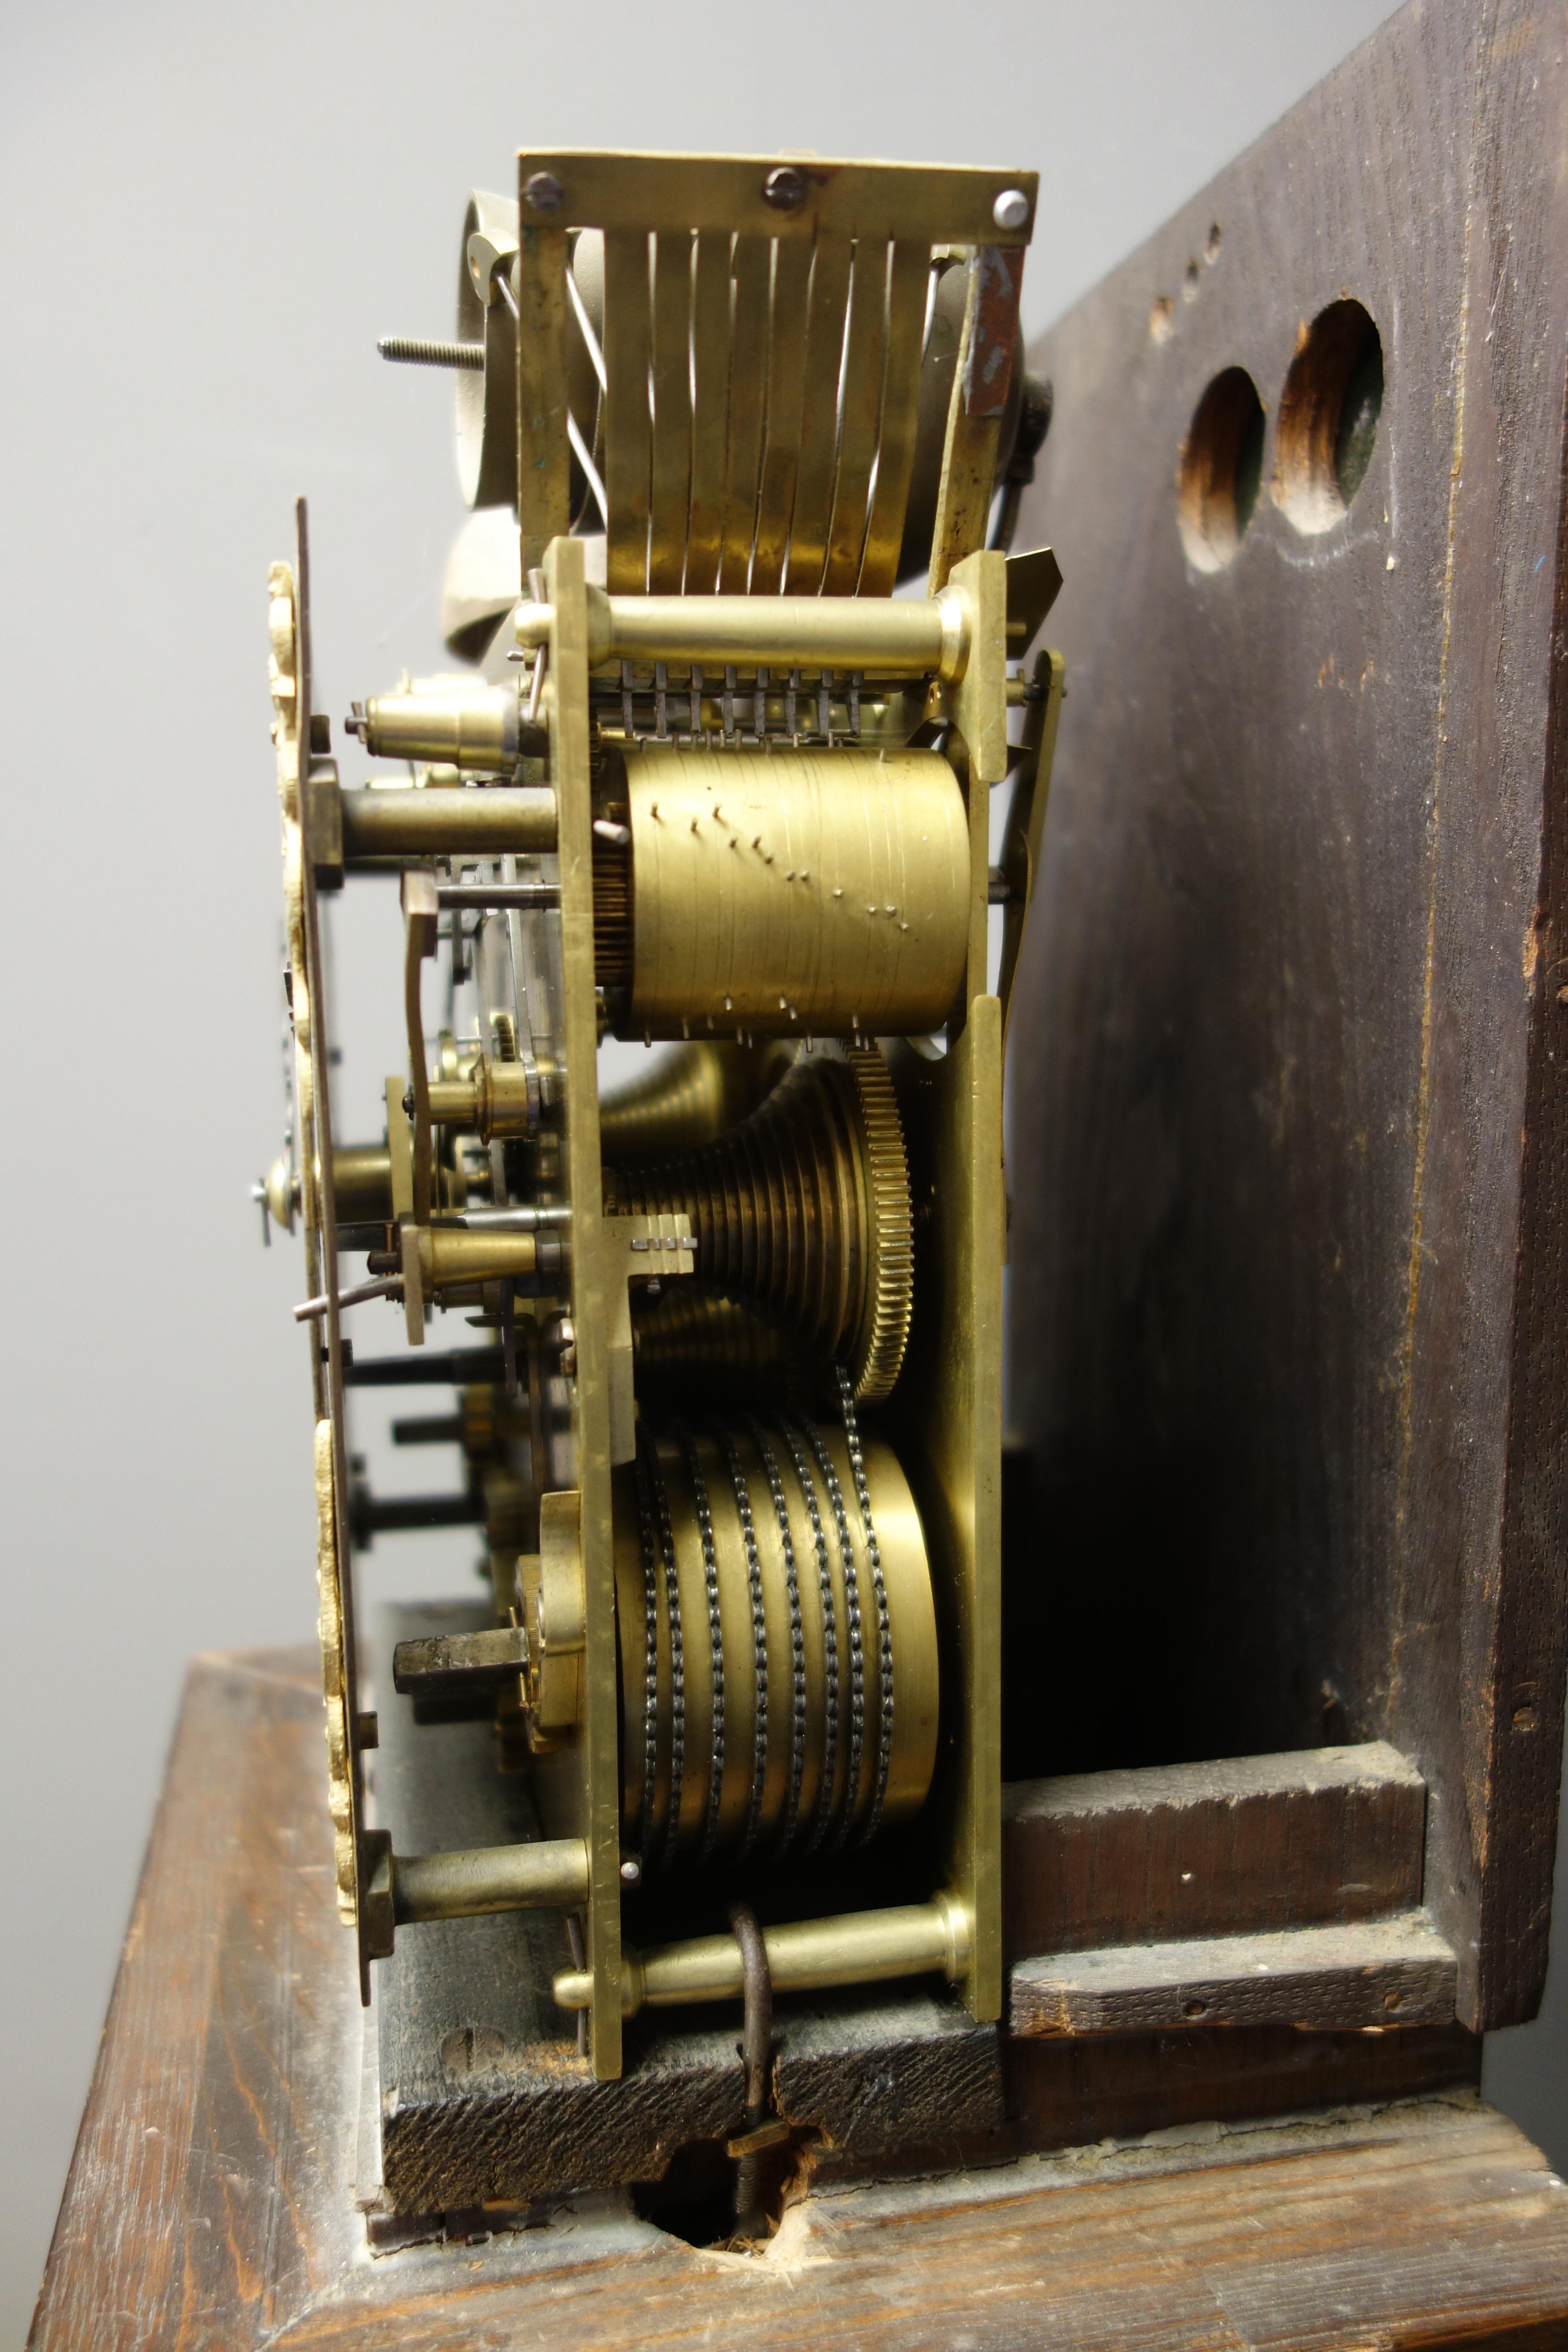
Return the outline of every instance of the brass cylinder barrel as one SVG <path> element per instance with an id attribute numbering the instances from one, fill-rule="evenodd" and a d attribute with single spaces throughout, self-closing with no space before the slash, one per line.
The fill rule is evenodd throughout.
<path id="1" fill-rule="evenodd" d="M 386 857 L 434 858 L 440 856 L 526 854 L 554 851 L 557 829 L 555 794 L 550 787 L 379 787 L 342 792 L 341 798 L 344 859 L 351 864 Z"/>
<path id="2" fill-rule="evenodd" d="M 704 1040 L 683 1045 L 667 1056 L 655 1056 L 654 1066 L 641 1077 L 600 1097 L 600 1148 L 606 1161 L 626 1164 L 645 1163 L 709 1143 L 750 1114 L 769 1094 L 789 1066 L 790 1048 L 780 1040 L 755 1050 L 729 1041 Z"/>
<path id="3" fill-rule="evenodd" d="M 371 698 L 364 706 L 364 743 L 372 756 L 448 764 L 466 772 L 502 773 L 516 768 L 523 730 L 516 686 L 491 687 L 475 683 L 451 688 L 411 688 Z"/>
<path id="4" fill-rule="evenodd" d="M 615 1557 L 622 1705 L 623 1835 L 655 1864 L 721 1853 L 805 1852 L 852 1843 L 919 1810 L 928 1793 L 936 1755 L 939 1685 L 935 1615 L 924 1537 L 910 1488 L 891 1448 L 875 1440 L 863 1445 L 875 1558 L 860 1515 L 844 1432 L 776 1415 L 722 1430 L 673 1423 L 615 1475 Z"/>
<path id="5" fill-rule="evenodd" d="M 537 1907 L 568 1907 L 585 1901 L 588 1890 L 587 1850 L 582 1839 L 571 1838 L 394 1858 L 393 1899 L 398 1925 Z"/>
<path id="6" fill-rule="evenodd" d="M 539 1244 L 534 1233 L 513 1233 L 491 1228 L 476 1231 L 404 1227 L 405 1235 L 414 1234 L 422 1279 L 427 1286 L 510 1279 L 529 1280 L 536 1271 Z"/>
<path id="7" fill-rule="evenodd" d="M 973 1937 L 972 1919 L 964 1906 L 944 1892 L 931 1902 L 778 1925 L 762 1931 L 769 1978 L 774 1991 L 800 1991 L 941 1972 L 951 1981 L 961 1981 L 970 1971 Z M 742 1948 L 733 1935 L 699 1937 L 639 1952 L 622 1946 L 622 2014 L 634 2015 L 644 2006 L 670 2006 L 741 1997 L 743 1988 Z M 563 2008 L 585 2008 L 592 1996 L 592 1977 L 585 1971 L 560 1971 L 553 1979 L 554 1998 Z"/>
<path id="8" fill-rule="evenodd" d="M 527 1136 L 538 1125 L 540 1109 L 540 1075 L 521 1063 L 495 1061 L 481 1054 L 470 1077 L 433 1079 L 428 1082 L 428 1108 L 433 1123 L 474 1129 L 483 1140 Z"/>
<path id="9" fill-rule="evenodd" d="M 385 1223 L 392 1215 L 391 1153 L 386 1146 L 338 1146 L 332 1149 L 332 1168 L 337 1217 L 342 1223 Z"/>
<path id="10" fill-rule="evenodd" d="M 394 1214 L 390 1149 L 385 1144 L 366 1146 L 333 1146 L 332 1163 L 336 1214 L 340 1225 L 391 1223 Z M 274 1162 L 263 1181 L 263 1193 L 273 1219 L 286 1230 L 290 1230 L 299 1207 L 298 1181 L 285 1154 Z M 438 1171 L 440 1205 L 444 1211 L 460 1211 L 467 1202 L 467 1183 L 461 1170 L 443 1168 Z"/>
<path id="11" fill-rule="evenodd" d="M 967 952 L 971 877 L 967 815 L 953 769 L 935 751 L 851 749 L 712 751 L 651 742 L 625 749 L 625 786 L 631 837 L 626 902 L 630 941 L 599 940 L 602 980 L 616 967 L 630 974 L 616 1025 L 624 1035 L 737 1034 L 862 1035 L 929 1033 L 944 1023 L 961 983 Z"/>
<path id="12" fill-rule="evenodd" d="M 935 598 L 642 594 L 614 596 L 591 587 L 588 596 L 588 656 L 593 667 L 615 659 L 795 667 L 813 672 L 826 667 L 881 675 L 938 675 L 951 684 L 962 678 L 969 658 L 973 625 L 969 599 L 952 585 Z M 514 630 L 520 646 L 545 644 L 554 617 L 549 606 L 523 603 L 515 609 Z"/>
<path id="13" fill-rule="evenodd" d="M 635 1314 L 631 1324 L 637 1381 L 654 1387 L 661 1398 L 703 1391 L 722 1392 L 732 1409 L 737 1401 L 781 1400 L 788 1390 L 794 1358 L 775 1326 L 739 1302 L 685 1278 L 667 1286 L 658 1306 Z"/>
<path id="14" fill-rule="evenodd" d="M 479 1116 L 479 1093 L 472 1078 L 430 1079 L 427 1088 L 427 1105 L 432 1122 L 437 1125 L 454 1125 L 465 1129 L 477 1129 Z"/>

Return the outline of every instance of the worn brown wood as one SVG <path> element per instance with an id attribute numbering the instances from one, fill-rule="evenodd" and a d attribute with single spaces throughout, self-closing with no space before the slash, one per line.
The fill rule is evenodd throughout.
<path id="1" fill-rule="evenodd" d="M 1030 358 L 1055 383 L 1055 416 L 1019 537 L 1055 544 L 1067 583 L 1050 624 L 1068 674 L 1039 888 L 1011 1023 L 1011 1414 L 1026 1452 L 1011 1499 L 1009 1771 L 1078 1770 L 1385 1737 L 1415 1764 L 1429 1788 L 1426 1897 L 1458 1957 L 1460 2012 L 1476 2028 L 1530 2016 L 1545 1970 L 1568 1610 L 1563 1474 L 1568 1064 L 1563 480 L 1568 277 L 1568 79 L 1563 16 L 1510 0 L 1437 0 L 1403 12 L 1043 339 Z M 1308 321 L 1343 295 L 1363 302 L 1381 333 L 1386 382 L 1372 462 L 1347 517 L 1305 536 L 1272 498 L 1280 394 Z M 1228 366 L 1248 371 L 1268 415 L 1261 494 L 1234 561 L 1208 572 L 1189 567 L 1177 530 L 1177 461 L 1205 386 Z"/>
<path id="2" fill-rule="evenodd" d="M 1388 2101 L 1477 2087 L 1480 2076 L 1481 2042 L 1455 2024 L 1409 2027 L 1383 2032 L 1307 2030 L 1277 2023 L 1235 2027 L 1197 2024 L 1151 2032 L 1006 2038 L 1004 2046 L 1013 2146 L 1055 2150 L 1105 2137 L 1233 2122 L 1360 2101 Z"/>
<path id="3" fill-rule="evenodd" d="M 351 2257 L 362 2227 L 340 2191 L 352 2162 L 360 2004 L 351 1936 L 337 1920 L 319 1671 L 310 1651 L 201 1660 L 193 1668 L 54 2240 L 33 2338 L 39 2346 L 174 2344 L 185 2312 L 205 2315 L 205 2341 L 257 2341 L 263 2315 L 247 2304 L 293 2313 Z"/>
<path id="4" fill-rule="evenodd" d="M 1266 2023 L 1351 2031 L 1453 2021 L 1456 1975 L 1455 1956 L 1421 1912 L 1358 1924 L 1117 1947 L 1020 1960 L 1009 1972 L 1009 2031 L 1019 2035 L 1144 2032 L 1203 2022 L 1230 2028 Z"/>
<path id="5" fill-rule="evenodd" d="M 1004 1935 L 1008 1958 L 1109 1946 L 1360 1920 L 1412 1907 L 1421 1901 L 1426 1792 L 1419 1774 L 1385 1742 L 1005 1784 L 1003 1801 Z"/>
<path id="6" fill-rule="evenodd" d="M 371 2256 L 354 2202 L 360 2017 L 352 1941 L 336 1921 L 314 1658 L 301 1653 L 201 1661 L 194 1671 L 32 2334 L 36 2352 L 229 2352 L 285 2344 L 427 2352 L 506 2347 L 581 2352 L 606 2345 L 826 2345 L 917 2352 L 1135 2342 L 1149 2347 L 1558 2346 L 1568 2342 L 1568 2199 L 1517 2130 L 1465 2095 L 1329 2113 L 1251 2130 L 1215 2126 L 893 2185 L 812 2188 L 761 2259 L 702 2252 L 637 2219 L 621 2194 L 560 2200 L 529 2227 L 487 2238 L 484 2215 L 465 2216 L 455 2236 Z M 1167 2110 L 1193 2097 L 1192 2035 L 1166 2035 Z M 1017 2053 L 1100 2064 L 1124 2046 L 1116 2042 L 1015 2045 Z M 1363 2053 L 1411 2049 L 1420 2035 L 1327 2036 Z"/>
<path id="7" fill-rule="evenodd" d="M 1370 2101 L 1384 2103 L 1476 2090 L 1480 2081 L 1482 2042 L 1455 2023 L 1351 2028 L 1249 2022 L 1219 2025 L 1184 2019 L 1153 2030 L 1005 2034 L 1002 2045 L 1008 2118 L 1000 2130 L 905 2142 L 877 2156 L 874 2170 L 883 2178 L 914 2178 L 962 2168 L 980 2168 L 1116 2137 L 1213 2127 Z M 867 2163 L 830 2146 L 805 2142 L 795 2152 L 802 2184 L 864 2179 Z"/>

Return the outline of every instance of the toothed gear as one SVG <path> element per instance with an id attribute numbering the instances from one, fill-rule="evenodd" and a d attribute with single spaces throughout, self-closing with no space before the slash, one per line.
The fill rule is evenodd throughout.
<path id="1" fill-rule="evenodd" d="M 694 1237 L 696 1277 L 714 1290 L 758 1309 L 804 1357 L 823 1368 L 847 1364 L 857 1402 L 872 1404 L 888 1396 L 902 1365 L 912 1314 L 912 1223 L 907 1160 L 893 1085 L 879 1046 L 868 1044 L 801 1056 L 759 1109 L 729 1133 L 681 1158 L 646 1169 L 605 1167 L 604 1201 L 610 1213 L 679 1215 Z"/>
<path id="2" fill-rule="evenodd" d="M 845 1059 L 853 1082 L 863 1150 L 868 1256 L 864 1308 L 851 1352 L 850 1373 L 855 1402 L 873 1404 L 888 1397 L 898 1379 L 908 1343 L 913 1307 L 912 1213 L 907 1156 L 892 1081 L 880 1049 L 874 1043 L 850 1050 Z"/>

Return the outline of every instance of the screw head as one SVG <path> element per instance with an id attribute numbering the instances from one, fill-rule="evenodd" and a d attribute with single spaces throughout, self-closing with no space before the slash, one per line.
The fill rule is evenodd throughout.
<path id="1" fill-rule="evenodd" d="M 532 210 L 551 215 L 558 210 L 563 201 L 563 193 L 561 184 L 552 173 L 542 171 L 531 174 L 524 184 L 523 195 Z"/>
<path id="2" fill-rule="evenodd" d="M 993 215 L 996 227 L 1007 231 L 1016 231 L 1025 226 L 1028 220 L 1030 208 L 1028 196 L 1021 190 L 1014 188 L 1005 190 L 998 194 L 994 203 Z"/>
<path id="3" fill-rule="evenodd" d="M 803 203 L 807 191 L 803 174 L 792 166 L 782 165 L 770 172 L 764 183 L 763 192 L 763 199 L 772 208 L 783 212 L 794 212 Z"/>

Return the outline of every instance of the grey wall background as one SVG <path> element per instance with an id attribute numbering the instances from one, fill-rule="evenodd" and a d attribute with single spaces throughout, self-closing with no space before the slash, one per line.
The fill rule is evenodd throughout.
<path id="1" fill-rule="evenodd" d="M 0 2343 L 24 2338 L 127 1916 L 187 1655 L 201 1648 L 310 1640 L 314 1609 L 307 1393 L 294 1251 L 262 1252 L 246 1185 L 277 1150 L 280 1099 L 277 828 L 266 688 L 265 567 L 289 550 L 293 494 L 312 499 L 319 674 L 327 709 L 438 658 L 435 586 L 458 519 L 446 381 L 379 362 L 378 331 L 449 331 L 461 208 L 471 184 L 506 188 L 520 140 L 880 154 L 1038 165 L 1043 196 L 1024 301 L 1032 331 L 1051 320 L 1384 18 L 1385 0 L 1101 0 L 1101 4 L 849 0 L 542 8 L 384 5 L 13 4 L 0 21 L 0 648 L 6 821 L 0 941 L 12 1070 L 3 1171 L 5 1345 L 0 1357 L 5 1694 L 0 1709 Z M 342 929 L 344 1130 L 377 1129 L 380 1072 L 398 1065 L 395 919 L 371 892 Z M 1553 2021 L 1505 2037 L 1490 2059 L 1495 2093 L 1566 2162 L 1564 1997 Z M 429 1581 L 388 1543 L 372 1558 L 374 1590 Z"/>

